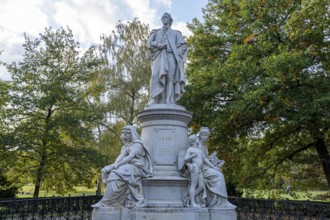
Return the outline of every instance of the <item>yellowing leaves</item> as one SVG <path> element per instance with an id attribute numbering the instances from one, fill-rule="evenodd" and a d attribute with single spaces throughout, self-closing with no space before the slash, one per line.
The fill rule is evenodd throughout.
<path id="1" fill-rule="evenodd" d="M 288 106 L 293 106 L 294 102 L 292 100 L 291 101 L 289 97 L 285 97 L 287 98 L 284 98 L 282 102 L 284 105 L 290 107 Z"/>
<path id="2" fill-rule="evenodd" d="M 269 114 L 270 115 L 266 115 L 265 118 L 265 120 L 270 123 L 273 123 L 278 121 L 278 116 Z"/>
<path id="3" fill-rule="evenodd" d="M 246 43 L 253 44 L 255 43 L 257 39 L 255 34 L 251 34 L 251 35 L 247 37 L 244 41 L 245 45 Z"/>

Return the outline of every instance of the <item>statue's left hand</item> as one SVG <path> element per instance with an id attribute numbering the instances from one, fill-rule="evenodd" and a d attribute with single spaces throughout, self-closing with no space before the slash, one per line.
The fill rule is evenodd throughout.
<path id="1" fill-rule="evenodd" d="M 107 173 L 109 173 L 114 167 L 114 166 L 112 163 L 111 165 L 105 166 L 102 170 L 102 172 Z"/>

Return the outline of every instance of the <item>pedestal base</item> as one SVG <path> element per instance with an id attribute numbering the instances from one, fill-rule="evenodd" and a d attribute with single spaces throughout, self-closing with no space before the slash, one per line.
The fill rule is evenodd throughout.
<path id="1" fill-rule="evenodd" d="M 188 181 L 187 178 L 180 177 L 174 176 L 167 176 L 157 177 L 158 176 L 150 178 L 144 179 L 142 181 L 144 195 L 147 202 L 147 207 L 184 207 L 183 201 L 183 197 L 187 190 Z"/>
<path id="2" fill-rule="evenodd" d="M 92 218 L 94 220 L 174 220 L 172 219 L 179 220 L 237 220 L 237 215 L 235 209 L 205 208 L 134 208 L 130 209 L 126 208 L 108 207 L 103 207 L 99 208 L 95 208 L 93 211 Z"/>
<path id="3" fill-rule="evenodd" d="M 188 182 L 187 178 L 182 177 L 179 171 L 182 167 L 183 162 L 179 159 L 179 155 L 188 143 L 188 124 L 192 117 L 192 113 L 187 111 L 184 107 L 176 105 L 156 104 L 148 107 L 139 113 L 138 118 L 141 123 L 142 130 L 141 133 L 141 138 L 143 142 L 147 147 L 151 157 L 153 168 L 153 177 L 142 179 L 142 185 L 147 207 L 143 208 L 134 208 L 130 209 L 122 207 L 108 207 L 94 208 L 92 219 L 95 220 L 236 220 L 237 216 L 235 208 L 185 208 L 183 202 L 185 194 L 187 190 Z"/>

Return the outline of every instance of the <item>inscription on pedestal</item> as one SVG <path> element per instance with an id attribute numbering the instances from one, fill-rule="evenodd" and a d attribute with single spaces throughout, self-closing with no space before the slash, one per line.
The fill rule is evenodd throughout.
<path id="1" fill-rule="evenodd" d="M 165 129 L 155 129 L 154 142 L 154 159 L 155 165 L 171 165 L 176 164 L 177 152 L 177 150 L 175 144 L 175 129 L 167 129 L 163 128 Z"/>

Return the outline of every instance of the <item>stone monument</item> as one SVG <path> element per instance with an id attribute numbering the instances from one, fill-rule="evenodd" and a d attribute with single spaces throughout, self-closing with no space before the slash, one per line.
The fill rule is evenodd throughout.
<path id="1" fill-rule="evenodd" d="M 104 167 L 101 172 L 103 181 L 107 184 L 105 195 L 99 202 L 93 205 L 93 220 L 138 220 L 143 219 L 166 220 L 173 218 L 180 220 L 214 220 L 219 219 L 232 220 L 236 219 L 236 207 L 228 202 L 224 177 L 217 165 L 221 164 L 215 154 L 209 155 L 205 144 L 210 134 L 208 129 L 203 127 L 197 135 L 190 136 L 188 142 L 188 124 L 192 118 L 192 113 L 188 111 L 182 106 L 175 104 L 182 94 L 185 82 L 184 73 L 184 65 L 187 55 L 187 44 L 180 32 L 171 29 L 173 18 L 165 12 L 161 19 L 164 27 L 152 31 L 147 42 L 152 56 L 152 74 L 150 82 L 150 100 L 145 108 L 138 115 L 138 119 L 142 124 L 141 139 L 132 126 L 124 127 L 121 138 L 124 145 L 120 154 L 114 164 Z"/>

